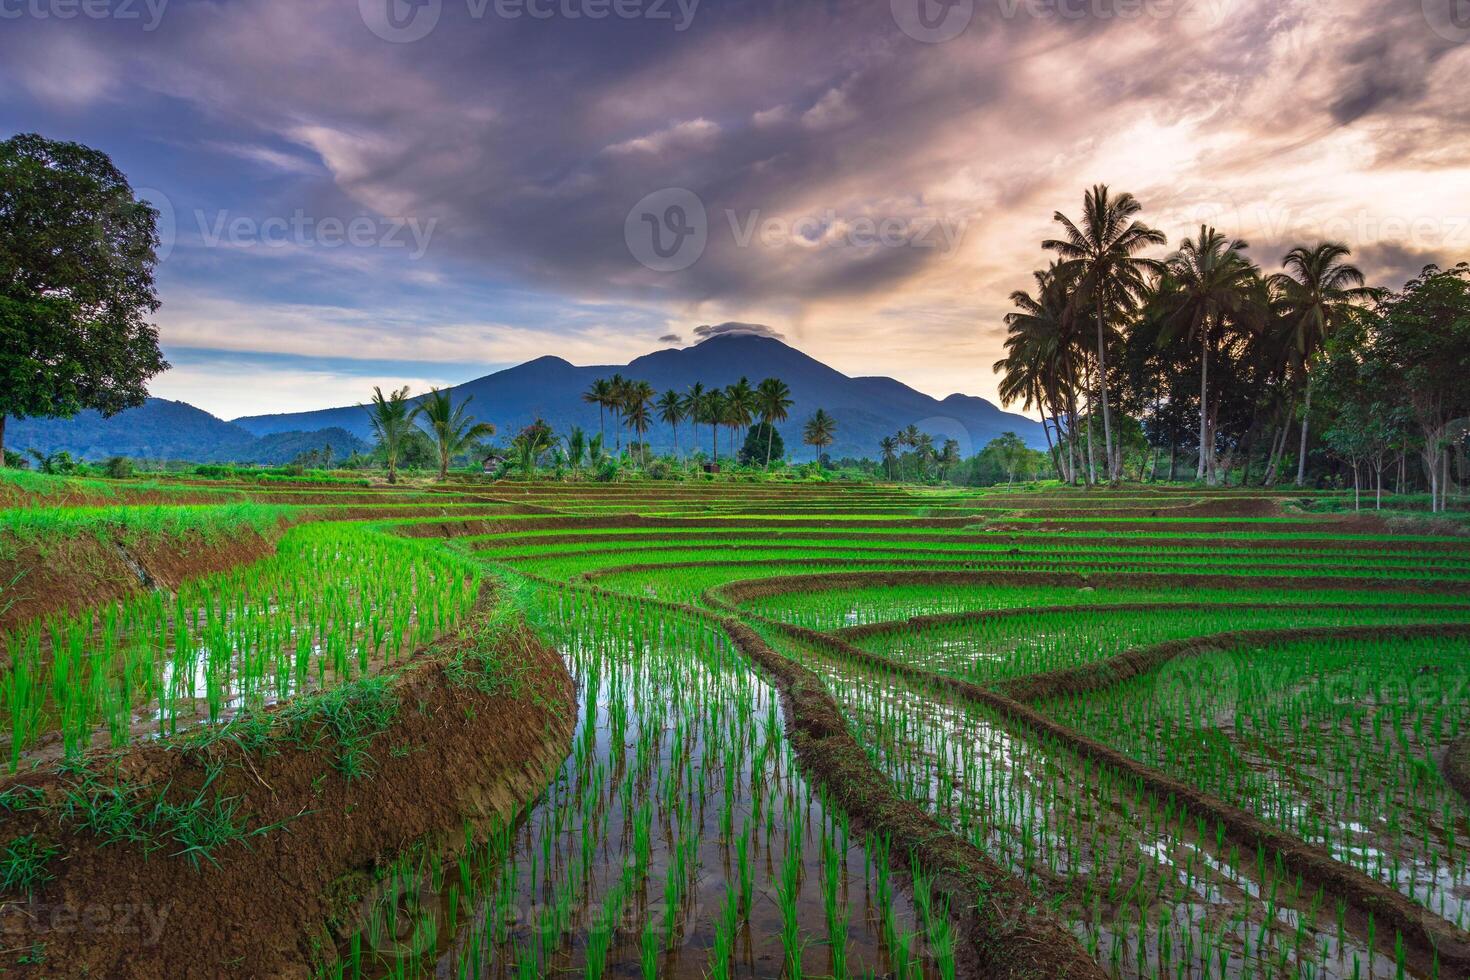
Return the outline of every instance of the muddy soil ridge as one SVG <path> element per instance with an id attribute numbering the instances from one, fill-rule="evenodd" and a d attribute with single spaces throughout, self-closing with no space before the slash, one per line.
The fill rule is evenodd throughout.
<path id="1" fill-rule="evenodd" d="M 1287 870 L 1349 902 L 1361 918 L 1371 912 L 1379 924 L 1402 933 L 1410 966 L 1426 974 L 1438 969 L 1439 975 L 1470 976 L 1470 936 L 1389 886 L 1336 860 L 1325 850 L 1282 831 L 1249 812 L 1077 732 L 1007 694 L 869 653 L 833 635 L 803 627 L 751 616 L 770 628 L 868 666 L 901 674 L 985 706 L 1036 733 L 1048 735 L 1076 753 L 1128 775 L 1161 798 L 1171 798 L 1224 827 L 1228 837 L 1251 850 L 1262 848 L 1278 855 Z M 1253 630 L 1173 641 L 1130 650 L 1094 665 L 1008 682 L 1007 688 L 1031 697 L 1102 688 L 1173 659 L 1246 645 L 1292 639 L 1398 636 L 1470 636 L 1470 624 L 1435 624 L 1431 625 L 1325 627 L 1297 630 Z"/>

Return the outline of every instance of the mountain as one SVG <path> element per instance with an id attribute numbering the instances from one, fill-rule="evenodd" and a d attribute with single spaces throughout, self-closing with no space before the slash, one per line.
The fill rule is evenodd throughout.
<path id="1" fill-rule="evenodd" d="M 32 448 L 46 455 L 62 449 L 81 459 L 98 460 L 113 456 L 206 462 L 255 462 L 277 464 L 289 462 L 304 450 L 331 445 L 338 459 L 370 447 L 346 430 L 280 432 L 261 438 L 242 426 L 225 421 L 187 403 L 150 397 L 143 406 L 106 418 L 88 409 L 71 419 L 37 419 L 9 420 L 6 431 L 6 448 L 23 453 Z"/>
<path id="2" fill-rule="evenodd" d="M 556 356 L 546 356 L 454 387 L 454 398 L 474 397 L 470 411 L 476 418 L 493 422 L 504 439 L 540 416 L 559 432 L 575 425 L 595 433 L 599 428 L 598 408 L 580 399 L 592 381 L 615 373 L 651 383 L 659 393 L 670 388 L 683 392 L 696 381 L 712 387 L 734 383 L 744 375 L 753 385 L 766 377 L 780 377 L 791 387 L 795 401 L 790 420 L 778 427 L 794 459 L 811 452 L 800 443 L 802 422 L 819 407 L 837 419 L 837 442 L 828 451 L 834 456 L 878 456 L 878 440 L 912 423 L 937 438 L 955 437 L 968 456 L 1005 431 L 1014 431 L 1032 445 L 1045 446 L 1039 423 L 1004 411 L 984 399 L 957 394 L 940 401 L 887 377 L 849 377 L 772 337 L 734 334 L 712 337 L 692 347 L 665 349 L 639 357 L 625 365 L 575 366 Z M 360 405 L 299 413 L 245 417 L 233 422 L 258 437 L 280 432 L 339 427 L 363 439 L 372 438 L 366 412 Z M 656 451 L 672 447 L 669 427 L 656 422 L 647 435 Z M 679 434 L 680 446 L 690 448 L 690 426 L 683 422 Z M 708 426 L 700 426 L 700 445 L 708 447 L 711 438 Z M 608 418 L 607 443 L 615 441 Z M 727 452 L 727 438 L 722 432 L 721 453 Z"/>

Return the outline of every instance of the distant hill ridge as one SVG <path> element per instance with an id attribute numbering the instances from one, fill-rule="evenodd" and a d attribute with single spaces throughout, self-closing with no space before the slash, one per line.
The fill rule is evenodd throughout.
<path id="1" fill-rule="evenodd" d="M 712 337 L 692 347 L 663 349 L 637 358 L 625 365 L 577 366 L 550 354 L 454 387 L 455 400 L 473 395 L 471 414 L 495 424 L 502 435 L 513 433 L 539 416 L 561 432 L 575 425 L 594 433 L 598 428 L 598 409 L 580 398 L 594 380 L 619 373 L 630 379 L 649 381 L 659 393 L 670 388 L 682 392 L 697 381 L 709 387 L 729 385 L 744 375 L 754 385 L 767 376 L 779 377 L 791 387 L 795 402 L 788 422 L 778 426 L 792 456 L 801 458 L 800 426 L 819 407 L 837 418 L 837 440 L 828 451 L 835 456 L 878 456 L 878 440 L 912 423 L 939 439 L 955 437 L 968 455 L 1005 431 L 1013 431 L 1038 448 L 1045 445 L 1039 422 L 1003 411 L 985 399 L 957 393 L 939 401 L 889 377 L 849 377 L 772 337 L 736 334 Z M 307 412 L 243 417 L 233 423 L 258 436 L 289 430 L 310 431 L 335 426 L 367 440 L 372 436 L 365 411 L 360 405 Z M 656 422 L 647 437 L 657 452 L 672 449 L 673 439 L 667 426 Z M 680 425 L 679 444 L 686 451 L 692 446 L 690 425 Z M 709 443 L 709 427 L 701 426 L 700 446 Z"/>
<path id="2" fill-rule="evenodd" d="M 203 462 L 254 462 L 276 465 L 289 462 L 305 451 L 331 445 L 335 458 L 345 458 L 355 450 L 366 452 L 368 444 L 343 428 L 324 428 L 313 431 L 282 431 L 259 437 L 244 427 L 220 419 L 188 403 L 152 397 L 142 406 L 104 420 L 96 411 L 85 411 L 72 419 L 30 419 L 9 421 L 5 448 L 23 453 L 32 448 L 46 455 L 62 449 L 79 458 L 98 460 L 113 456 Z"/>
<path id="3" fill-rule="evenodd" d="M 581 400 L 592 381 L 615 373 L 651 383 L 659 393 L 672 388 L 682 393 L 696 381 L 711 387 L 731 385 L 744 375 L 753 385 L 766 377 L 779 377 L 790 386 L 795 403 L 789 421 L 778 426 L 793 458 L 809 458 L 801 440 L 801 424 L 819 407 L 837 418 L 837 439 L 829 451 L 833 456 L 879 456 L 878 440 L 913 423 L 937 439 L 956 438 L 964 454 L 971 455 L 1004 431 L 1013 431 L 1035 446 L 1045 445 L 1038 422 L 1004 411 L 982 398 L 955 393 L 940 401 L 889 377 L 849 377 L 772 337 L 736 334 L 712 337 L 692 347 L 663 349 L 637 358 L 625 365 L 576 366 L 561 358 L 547 355 L 452 388 L 456 400 L 472 395 L 471 415 L 494 424 L 504 439 L 540 416 L 561 433 L 576 425 L 591 433 L 599 429 L 598 408 Z M 90 410 L 71 420 L 47 419 L 12 420 L 7 430 L 7 449 L 50 452 L 62 449 L 89 460 L 121 455 L 153 459 L 285 463 L 304 451 L 330 445 L 338 459 L 367 448 L 373 437 L 365 409 L 360 404 L 305 412 L 244 417 L 229 423 L 187 403 L 152 397 L 145 405 L 105 420 Z M 670 428 L 657 421 L 647 435 L 656 452 L 673 449 Z M 709 446 L 709 427 L 701 426 L 697 444 L 687 421 L 679 426 L 679 447 Z"/>

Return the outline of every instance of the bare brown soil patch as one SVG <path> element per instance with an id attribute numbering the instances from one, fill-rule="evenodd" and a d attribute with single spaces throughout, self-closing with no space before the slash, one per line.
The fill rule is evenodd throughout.
<path id="1" fill-rule="evenodd" d="M 0 633 L 39 617 L 95 607 L 156 588 L 175 589 L 187 579 L 226 570 L 273 555 L 281 528 L 262 533 L 243 527 L 230 533 L 207 537 L 196 534 L 127 540 L 86 535 L 21 546 L 15 555 L 0 563 Z"/>

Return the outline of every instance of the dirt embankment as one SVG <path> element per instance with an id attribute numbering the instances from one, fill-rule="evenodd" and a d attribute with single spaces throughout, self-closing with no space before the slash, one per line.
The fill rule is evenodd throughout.
<path id="1" fill-rule="evenodd" d="M 273 555 L 282 527 L 261 532 L 245 527 L 227 534 L 142 537 L 131 540 L 87 534 L 39 543 L 26 543 L 0 561 L 0 633 L 42 616 L 96 607 L 155 588 L 176 589 L 185 580 L 232 568 Z"/>
<path id="2" fill-rule="evenodd" d="M 44 807 L 20 809 L 5 817 L 2 844 L 29 835 L 59 850 L 46 866 L 55 879 L 37 889 L 31 901 L 10 893 L 0 915 L 5 941 L 0 963 L 20 975 L 113 977 L 214 976 L 305 977 L 312 962 L 332 959 L 333 941 L 323 924 L 344 910 L 333 884 L 349 876 L 367 876 L 415 843 L 459 836 L 465 820 L 501 819 L 542 789 L 567 752 L 576 712 L 573 685 L 559 656 L 521 626 L 479 635 L 471 627 L 417 654 L 388 685 L 397 708 L 366 744 L 368 772 L 351 780 L 344 774 L 327 711 L 304 734 L 273 711 L 274 728 L 292 733 L 265 743 L 220 739 L 204 747 L 176 739 L 90 759 L 94 787 L 122 787 L 134 797 L 182 805 L 203 798 L 208 812 L 229 811 L 249 829 L 281 825 L 258 835 L 227 843 L 195 869 L 168 840 L 151 853 L 133 839 L 107 843 L 66 813 L 63 800 L 80 785 L 76 772 L 21 775 L 0 784 L 0 791 L 32 786 L 45 796 Z M 497 665 L 494 674 L 463 673 L 486 650 Z M 44 963 L 26 964 L 40 950 Z"/>
<path id="3" fill-rule="evenodd" d="M 911 853 L 931 875 L 935 897 L 946 900 L 961 933 L 957 954 L 962 976 L 993 978 L 1100 978 L 1106 975 L 1075 939 L 1047 915 L 1036 912 L 1042 905 L 1028 888 L 967 841 L 942 827 L 917 806 L 900 800 L 888 780 L 874 767 L 846 725 L 838 706 L 815 674 L 771 649 L 759 635 L 739 620 L 688 604 L 643 597 L 639 603 L 684 614 L 719 626 L 780 692 L 787 733 L 804 776 L 823 788 L 852 820 L 857 831 L 889 834 L 895 870 L 907 874 Z M 629 597 L 589 583 L 580 587 L 618 600 Z M 566 584 L 531 574 L 526 577 L 556 588 Z"/>
<path id="4" fill-rule="evenodd" d="M 1457 739 L 1446 748 L 1441 763 L 1441 770 L 1447 782 L 1465 801 L 1470 802 L 1470 733 Z"/>
<path id="5" fill-rule="evenodd" d="M 821 785 L 862 830 L 889 836 L 895 856 L 914 855 L 924 867 L 934 872 L 933 891 L 959 919 L 961 943 L 958 952 L 968 975 L 991 978 L 1090 978 L 1106 976 L 1084 949 L 1049 917 L 1031 914 L 1038 901 L 1025 887 L 968 842 L 947 831 L 916 805 L 900 800 L 850 732 L 840 710 L 815 674 L 771 649 L 754 630 L 735 619 L 725 619 L 722 626 L 738 648 L 760 666 L 781 691 L 788 736 L 808 778 Z"/>
<path id="6" fill-rule="evenodd" d="M 768 626 L 827 649 L 847 659 L 917 680 L 983 705 L 1036 734 L 1049 737 L 1079 755 L 1123 773 L 1161 799 L 1172 798 L 1192 812 L 1224 827 L 1227 837 L 1244 848 L 1278 855 L 1286 870 L 1330 895 L 1346 900 L 1360 919 L 1372 913 L 1381 933 L 1391 929 L 1402 934 L 1411 968 L 1427 972 L 1435 961 L 1442 976 L 1470 976 L 1470 936 L 1387 885 L 1334 859 L 1327 851 L 1280 830 L 1254 815 L 1059 723 L 1034 708 L 1004 694 L 868 653 L 834 636 L 798 626 L 765 621 Z M 1229 642 L 1217 636 L 1157 645 L 1110 658 L 1116 663 L 1104 670 L 1093 670 L 1086 682 L 1093 689 L 1174 657 L 1228 648 Z M 1235 643 L 1266 642 L 1261 638 L 1270 633 L 1276 640 L 1324 635 L 1343 636 L 1470 635 L 1470 623 L 1427 626 L 1338 627 L 1307 630 L 1247 631 L 1232 634 Z M 1045 682 L 1045 689 L 1061 692 L 1077 680 Z M 1013 682 L 1018 688 L 1030 679 Z"/>
<path id="7" fill-rule="evenodd" d="M 1229 589 L 1267 589 L 1297 591 L 1345 590 L 1395 592 L 1418 595 L 1470 596 L 1470 582 L 1446 581 L 1428 582 L 1380 577 L 1290 576 L 1258 576 L 1156 572 L 973 571 L 936 569 L 900 569 L 885 571 L 848 571 L 754 578 L 728 583 L 711 591 L 715 599 L 735 605 L 792 592 L 808 593 L 829 591 L 923 585 L 956 586 L 1014 585 L 1167 589 L 1190 588 Z"/>
<path id="8" fill-rule="evenodd" d="M 1249 647 L 1313 640 L 1373 640 L 1391 637 L 1456 638 L 1470 636 L 1470 623 L 1446 623 L 1442 624 L 1342 626 L 1240 630 L 1170 641 L 1129 649 L 1113 656 L 1076 667 L 1060 669 L 1013 679 L 996 685 L 997 691 L 1019 702 L 1036 702 L 1056 697 L 1101 691 L 1154 670 L 1172 660 Z"/>

